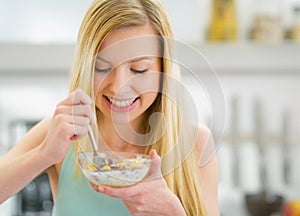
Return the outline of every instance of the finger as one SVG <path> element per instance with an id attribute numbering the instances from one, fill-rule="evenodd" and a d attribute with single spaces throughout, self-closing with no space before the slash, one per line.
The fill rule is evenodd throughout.
<path id="1" fill-rule="evenodd" d="M 98 185 L 95 184 L 90 181 L 89 182 L 90 186 L 96 191 L 98 191 Z"/>
<path id="2" fill-rule="evenodd" d="M 133 207 L 134 206 L 125 201 L 123 201 L 124 204 L 127 208 L 130 214 L 131 213 L 133 216 L 135 212 L 135 208 Z"/>
<path id="3" fill-rule="evenodd" d="M 73 92 L 65 99 L 58 104 L 61 105 L 63 104 L 66 105 L 71 105 L 88 104 L 92 104 L 92 101 L 90 97 L 84 92 L 80 89 L 78 88 Z"/>
<path id="4" fill-rule="evenodd" d="M 77 126 L 87 127 L 90 123 L 90 119 L 86 117 L 81 116 L 77 116 L 62 114 L 58 114 L 60 115 L 56 115 L 53 117 L 55 122 L 56 122 L 56 125 L 62 125 L 62 124 L 68 127 L 72 127 Z"/>
<path id="5" fill-rule="evenodd" d="M 71 135 L 69 139 L 71 140 L 69 141 L 79 140 L 87 134 L 87 129 L 84 127 L 80 128 L 76 128 L 76 130 L 74 127 L 74 131 Z"/>
<path id="6" fill-rule="evenodd" d="M 156 150 L 151 150 L 149 153 L 150 157 L 152 161 L 151 162 L 150 168 L 149 170 L 147 179 L 153 180 L 159 177 L 162 177 L 161 168 L 161 159 L 159 155 L 157 154 Z"/>
<path id="7" fill-rule="evenodd" d="M 88 125 L 90 125 L 90 119 L 86 117 L 78 116 L 68 116 L 67 119 L 68 117 L 68 122 L 74 126 L 86 127 L 87 129 Z"/>
<path id="8" fill-rule="evenodd" d="M 123 200 L 127 200 L 127 199 L 135 194 L 134 190 L 131 189 L 135 186 L 127 187 L 122 187 L 118 188 L 106 186 L 98 186 L 97 191 L 99 191 L 101 193 L 111 196 L 115 198 L 119 198 Z"/>
<path id="9" fill-rule="evenodd" d="M 90 105 L 74 105 L 76 106 L 72 106 L 72 115 L 79 116 L 83 116 L 89 118 L 90 122 L 93 124 L 97 123 L 96 122 L 96 118 L 94 114 Z"/>
<path id="10" fill-rule="evenodd" d="M 72 111 L 72 115 L 74 115 L 79 116 L 77 115 L 83 116 L 88 118 L 92 124 L 95 124 L 96 122 L 96 116 L 94 114 L 90 105 L 79 105 L 71 107 L 73 108 Z"/>
<path id="11" fill-rule="evenodd" d="M 76 117 L 80 116 L 83 117 L 87 117 L 92 124 L 95 124 L 96 122 L 96 118 L 94 114 L 90 105 L 75 105 L 69 106 L 65 105 L 61 105 L 57 107 L 54 114 L 55 115 L 60 115 L 60 114 L 73 116 Z"/>
<path id="12" fill-rule="evenodd" d="M 78 139 L 82 138 L 84 136 L 88 133 L 88 128 L 86 126 L 74 125 L 73 126 L 73 134 L 72 138 L 74 136 Z"/>
<path id="13" fill-rule="evenodd" d="M 61 133 L 68 137 L 72 140 L 80 138 L 84 136 L 88 133 L 88 128 L 86 122 L 87 122 L 89 121 L 88 119 L 84 120 L 85 123 L 80 123 L 83 125 L 78 124 L 79 120 L 78 119 L 76 123 L 74 123 L 74 117 L 70 116 L 65 116 L 67 117 L 60 117 L 65 119 L 64 120 L 64 121 L 58 124 L 57 127 L 60 127 L 60 133 Z"/>

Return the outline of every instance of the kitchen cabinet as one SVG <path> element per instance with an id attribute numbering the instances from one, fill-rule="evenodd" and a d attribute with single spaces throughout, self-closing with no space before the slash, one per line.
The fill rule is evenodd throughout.
<path id="1" fill-rule="evenodd" d="M 19 43 L 17 44 L 0 44 L 0 57 L 1 61 L 0 68 L 0 77 L 23 76 L 28 76 L 45 77 L 45 75 L 50 76 L 67 76 L 70 69 L 71 64 L 74 51 L 74 44 L 23 44 Z"/>
<path id="2" fill-rule="evenodd" d="M 296 74 L 300 72 L 300 63 L 299 59 L 300 55 L 300 45 L 291 43 L 275 44 L 247 43 L 225 44 L 207 44 L 199 46 L 199 51 L 202 52 L 219 75 L 227 74 L 234 75 L 242 75 L 246 74 L 257 75 L 263 74 L 264 75 L 280 74 L 285 75 L 290 74 Z"/>
<path id="3" fill-rule="evenodd" d="M 209 43 L 191 46 L 199 52 L 198 56 L 191 58 L 188 57 L 187 64 L 193 70 L 200 70 L 206 68 L 198 64 L 198 57 L 204 56 L 208 62 L 214 69 L 218 75 L 240 75 L 249 74 L 253 75 L 268 74 L 297 75 L 300 71 L 300 44 L 292 43 L 275 44 L 247 43 Z M 51 76 L 67 76 L 70 69 L 74 53 L 74 44 L 0 44 L 0 57 L 1 61 L 0 68 L 0 77 L 3 78 L 9 76 L 34 76 L 38 77 Z M 184 51 L 178 54 L 181 56 L 189 56 L 188 44 L 184 45 Z"/>

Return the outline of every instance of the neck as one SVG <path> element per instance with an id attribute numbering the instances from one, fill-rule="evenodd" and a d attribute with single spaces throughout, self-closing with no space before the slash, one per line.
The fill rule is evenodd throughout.
<path id="1" fill-rule="evenodd" d="M 100 137 L 99 138 L 103 144 L 100 146 L 100 150 L 104 150 L 108 149 L 114 151 L 129 152 L 144 153 L 145 147 L 143 146 L 135 145 L 136 141 L 136 135 L 140 132 L 136 132 L 134 128 L 132 128 L 130 124 L 119 124 L 115 123 L 114 125 L 111 121 L 108 121 L 104 119 L 102 119 L 102 121 L 98 124 L 99 126 L 99 133 Z"/>

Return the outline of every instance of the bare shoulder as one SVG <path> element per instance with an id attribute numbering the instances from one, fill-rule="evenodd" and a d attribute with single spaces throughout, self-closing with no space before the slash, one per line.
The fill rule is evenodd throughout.
<path id="1" fill-rule="evenodd" d="M 197 138 L 196 149 L 199 154 L 201 154 L 205 149 L 205 148 L 209 142 L 213 142 L 212 135 L 210 129 L 206 126 L 202 124 L 200 124 L 197 129 Z"/>
<path id="2" fill-rule="evenodd" d="M 198 130 L 196 144 L 195 149 L 197 153 L 198 159 L 198 161 L 201 167 L 202 167 L 210 160 L 215 156 L 216 151 L 212 132 L 211 131 L 208 127 L 202 124 L 198 126 Z"/>
<path id="3" fill-rule="evenodd" d="M 200 180 L 203 187 L 204 202 L 208 212 L 208 215 L 217 216 L 219 215 L 218 200 L 218 184 L 219 180 L 218 171 L 218 164 L 216 154 L 216 148 L 214 142 L 213 135 L 209 128 L 204 125 L 200 125 L 198 129 L 198 134 L 196 148 L 195 148 L 198 159 L 199 166 L 200 172 Z"/>
<path id="4" fill-rule="evenodd" d="M 200 125 L 198 129 L 198 134 L 195 149 L 199 166 L 202 174 L 204 171 L 207 175 L 207 172 L 211 173 L 215 173 L 217 174 L 218 170 L 216 152 L 216 147 L 214 142 L 213 135 L 209 128 L 204 125 Z M 217 180 L 217 175 L 216 177 Z"/>

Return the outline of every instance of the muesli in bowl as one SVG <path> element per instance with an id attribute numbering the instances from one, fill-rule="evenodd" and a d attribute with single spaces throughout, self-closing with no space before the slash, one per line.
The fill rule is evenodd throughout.
<path id="1" fill-rule="evenodd" d="M 127 152 L 119 152 L 108 151 L 104 152 L 101 152 L 95 155 L 95 152 L 80 152 L 78 156 L 80 167 L 85 176 L 93 183 L 97 185 L 106 185 L 114 187 L 120 187 L 129 186 L 137 183 L 144 179 L 148 172 L 150 168 L 151 160 L 150 156 L 144 154 L 140 154 Z"/>

